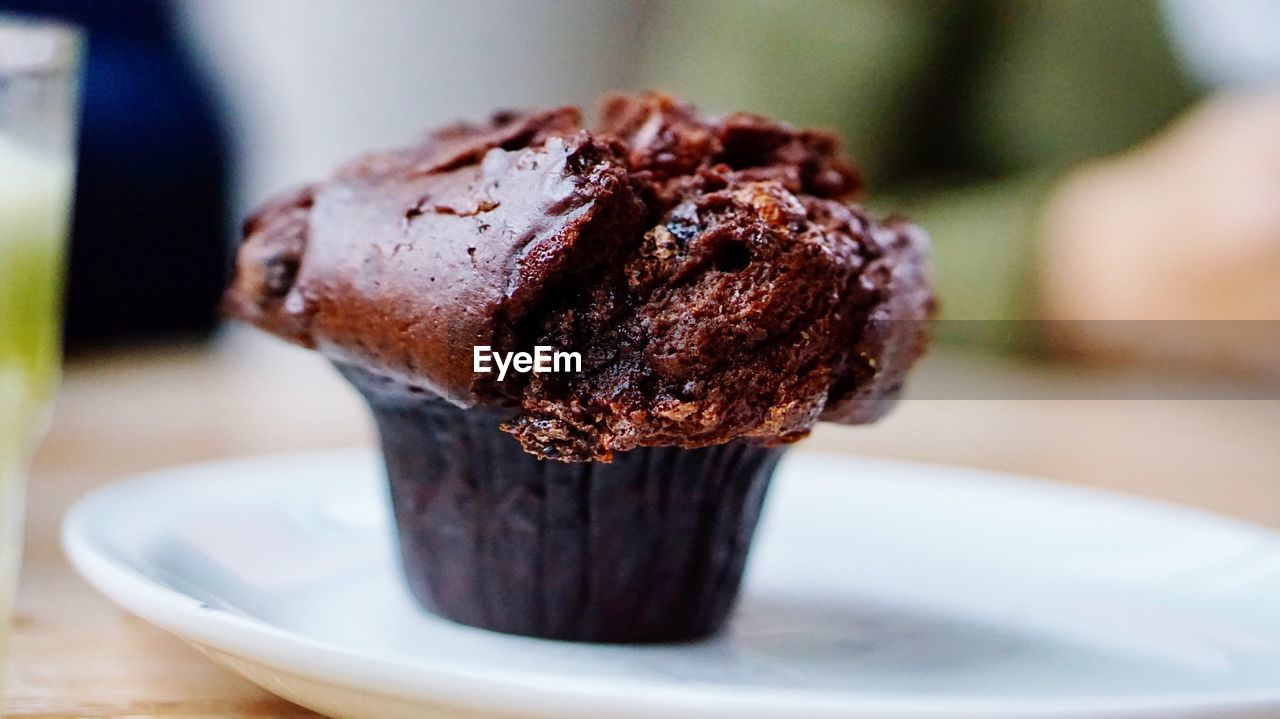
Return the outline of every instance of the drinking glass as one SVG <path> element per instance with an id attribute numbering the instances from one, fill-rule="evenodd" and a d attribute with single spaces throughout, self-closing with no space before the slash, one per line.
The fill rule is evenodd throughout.
<path id="1" fill-rule="evenodd" d="M 25 20 L 0 14 L 0 669 L 4 669 L 21 550 L 24 486 L 29 459 L 46 426 L 51 395 L 58 375 L 63 261 L 73 188 L 80 37 L 75 29 L 51 22 Z M 0 696 L 2 700 L 4 677 L 0 670 Z"/>

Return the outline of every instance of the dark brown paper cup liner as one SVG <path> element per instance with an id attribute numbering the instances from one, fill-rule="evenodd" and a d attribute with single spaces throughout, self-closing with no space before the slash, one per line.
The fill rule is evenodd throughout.
<path id="1" fill-rule="evenodd" d="M 610 643 L 672 642 L 696 639 L 717 632 L 732 610 L 769 480 L 782 450 L 738 442 L 701 449 L 647 448 L 617 454 L 612 463 L 565 463 L 534 458 L 497 427 L 505 416 L 489 409 L 463 410 L 436 399 L 386 391 L 369 377 L 343 370 L 370 403 L 380 433 L 405 574 L 413 594 L 425 608 L 452 621 L 496 631 L 534 637 Z"/>

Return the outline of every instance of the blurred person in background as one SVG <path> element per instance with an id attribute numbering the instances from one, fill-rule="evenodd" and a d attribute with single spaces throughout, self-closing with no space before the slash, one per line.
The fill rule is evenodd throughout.
<path id="1" fill-rule="evenodd" d="M 155 0 L 0 0 L 0 12 L 58 18 L 81 26 L 87 33 L 74 215 L 67 288 L 66 342 L 73 349 L 141 339 L 207 335 L 217 324 L 216 304 L 224 285 L 229 261 L 228 209 L 226 203 L 227 146 L 222 124 L 208 87 L 176 33 L 169 3 Z"/>
<path id="2" fill-rule="evenodd" d="M 1097 0 L 1085 2 L 883 0 L 779 2 L 763 0 L 671 0 L 658 6 L 643 79 L 716 108 L 741 108 L 838 130 L 869 182 L 871 204 L 900 208 L 932 233 L 944 322 L 939 327 L 944 338 L 1024 350 L 1049 347 L 1078 355 L 1187 364 L 1280 377 L 1280 3 L 1273 0 Z M 1202 320 L 1195 322 L 1124 322 L 1108 320 Z"/>

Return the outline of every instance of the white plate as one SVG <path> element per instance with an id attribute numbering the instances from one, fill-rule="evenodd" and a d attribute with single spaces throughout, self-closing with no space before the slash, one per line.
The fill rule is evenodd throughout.
<path id="1" fill-rule="evenodd" d="M 109 487 L 81 501 L 66 520 L 63 540 L 76 567 L 99 589 L 135 614 L 174 633 L 270 691 L 335 717 L 386 719 L 446 716 L 807 718 L 898 717 L 1261 717 L 1280 709 L 1280 534 L 1191 511 L 1048 483 L 960 470 L 793 452 L 779 468 L 739 612 L 722 638 L 695 644 L 652 647 L 595 646 L 516 638 L 455 625 L 417 611 L 400 582 L 378 463 L 369 453 L 348 451 L 241 460 L 164 471 Z"/>

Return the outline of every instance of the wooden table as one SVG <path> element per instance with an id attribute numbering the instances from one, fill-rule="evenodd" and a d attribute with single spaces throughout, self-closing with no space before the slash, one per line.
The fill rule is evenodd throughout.
<path id="1" fill-rule="evenodd" d="M 157 347 L 75 361 L 69 369 L 50 435 L 39 455 L 31 482 L 28 539 L 4 717 L 202 718 L 207 717 L 313 717 L 218 668 L 175 639 L 116 609 L 73 575 L 57 544 L 58 520 L 70 503 L 91 489 L 138 471 L 172 464 L 260 452 L 370 443 L 371 434 L 359 402 L 322 363 L 312 356 L 237 332 L 221 338 L 214 347 Z M 872 428 L 822 427 L 807 443 L 826 449 L 1013 471 L 1186 503 L 1280 528 L 1280 401 L 1236 399 L 1258 394 L 1247 387 L 1168 381 L 1136 390 L 1132 376 L 1019 366 L 944 354 L 931 358 L 916 379 L 914 395 L 890 419 Z M 1168 396 L 1172 386 L 1183 399 L 1123 399 L 1116 396 Z"/>

